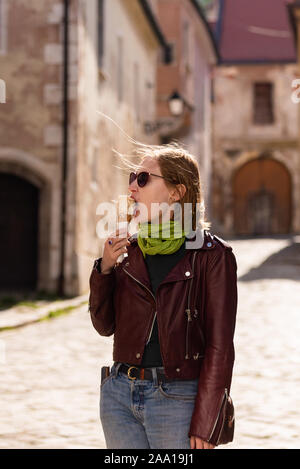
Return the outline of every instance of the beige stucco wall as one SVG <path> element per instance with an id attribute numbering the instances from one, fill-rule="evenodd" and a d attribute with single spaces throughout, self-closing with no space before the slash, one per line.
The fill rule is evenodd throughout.
<path id="1" fill-rule="evenodd" d="M 70 3 L 69 34 L 69 125 L 66 230 L 66 248 L 64 269 L 65 279 L 65 294 L 79 294 L 88 291 L 88 282 L 93 259 L 101 255 L 103 241 L 98 239 L 96 233 L 97 216 L 96 209 L 100 202 L 115 199 L 118 194 L 127 193 L 127 176 L 113 166 L 120 163 L 113 154 L 112 147 L 122 152 L 132 149 L 122 134 L 113 124 L 96 113 L 97 109 L 109 115 L 130 135 L 142 141 L 157 143 L 157 135 L 146 138 L 143 132 L 143 120 L 155 120 L 156 78 L 156 62 L 158 43 L 137 1 L 108 0 L 105 4 L 105 51 L 103 69 L 99 71 L 97 57 L 97 0 L 74 0 Z M 7 26 L 6 51 L 1 50 L 0 61 L 1 79 L 6 83 L 6 104 L 0 104 L 0 171 L 7 171 L 25 178 L 40 188 L 41 202 L 39 213 L 39 244 L 38 289 L 56 291 L 60 269 L 61 235 L 61 211 L 63 119 L 63 0 L 8 0 L 7 7 Z M 124 100 L 119 104 L 117 97 L 117 66 L 116 59 L 118 35 L 123 36 L 124 52 Z M 138 123 L 136 116 L 136 88 L 140 89 L 140 118 Z M 139 64 L 139 85 L 134 78 L 134 62 Z"/>
<path id="2" fill-rule="evenodd" d="M 211 218 L 211 189 L 212 167 L 212 127 L 211 84 L 211 71 L 216 62 L 216 58 L 210 38 L 203 22 L 193 6 L 189 0 L 187 0 L 181 10 L 180 24 L 182 29 L 184 22 L 189 22 L 190 36 L 189 58 L 187 59 L 183 56 L 180 68 L 180 72 L 181 80 L 185 87 L 185 97 L 194 108 L 192 113 L 191 128 L 189 134 L 182 140 L 188 147 L 192 154 L 196 156 L 199 164 L 201 181 L 204 195 L 206 217 L 207 221 L 213 221 Z"/>
<path id="3" fill-rule="evenodd" d="M 112 0 L 105 2 L 104 19 L 104 48 L 103 67 L 99 70 L 96 52 L 97 36 L 97 26 L 95 19 L 97 12 L 97 0 L 81 0 L 78 35 L 78 108 L 76 205 L 76 217 L 74 247 L 75 259 L 78 266 L 78 286 L 70 285 L 70 289 L 76 289 L 80 292 L 87 291 L 90 272 L 94 259 L 102 254 L 104 240 L 97 238 L 96 225 L 101 217 L 95 214 L 98 204 L 117 199 L 118 194 L 128 194 L 128 173 L 116 168 L 122 164 L 112 149 L 128 154 L 132 152 L 132 146 L 124 134 L 108 119 L 97 114 L 97 110 L 107 115 L 130 136 L 145 143 L 158 143 L 157 135 L 147 137 L 143 131 L 143 122 L 155 120 L 156 78 L 156 65 L 158 44 L 137 2 L 122 2 L 122 0 Z M 121 36 L 123 43 L 123 68 L 124 72 L 123 85 L 123 100 L 118 102 L 118 65 L 117 60 L 118 40 Z M 138 86 L 140 99 L 139 120 L 136 112 L 135 95 Z M 134 77 L 135 63 L 139 66 L 139 83 Z"/>
<path id="4" fill-rule="evenodd" d="M 184 124 L 174 137 L 179 141 L 197 158 L 200 169 L 200 173 L 206 208 L 206 218 L 210 221 L 210 209 L 212 145 L 211 110 L 211 70 L 217 61 L 214 49 L 204 23 L 190 0 L 159 0 L 158 5 L 159 20 L 164 33 L 167 39 L 173 46 L 174 59 L 170 65 L 159 64 L 158 71 L 158 115 L 163 119 L 170 119 L 171 117 L 167 102 L 171 93 L 176 89 L 190 106 L 188 113 L 188 119 L 182 118 Z M 171 134 L 170 139 L 174 138 Z"/>
<path id="5" fill-rule="evenodd" d="M 31 1 L 19 0 L 11 0 L 5 2 L 5 18 L 2 18 L 6 29 L 5 46 L 0 56 L 0 74 L 6 85 L 6 102 L 0 105 L 0 170 L 20 176 L 31 182 L 39 188 L 40 192 L 38 263 L 38 289 L 55 290 L 59 270 L 60 238 L 61 163 L 62 121 L 61 95 L 62 47 L 61 43 L 62 25 L 62 9 L 60 0 Z"/>
<path id="6" fill-rule="evenodd" d="M 224 209 L 223 221 L 219 228 L 226 233 L 233 233 L 233 215 L 232 210 L 233 204 L 231 183 L 233 174 L 246 162 L 256 158 L 264 152 L 271 154 L 274 159 L 283 163 L 290 173 L 292 181 L 292 204 L 293 208 L 292 225 L 292 231 L 296 232 L 300 230 L 300 164 L 298 144 L 298 108 L 291 98 L 293 90 L 292 83 L 296 75 L 296 65 L 292 64 L 222 66 L 214 71 L 215 78 L 214 83 L 215 104 L 213 109 L 214 153 L 213 163 L 216 186 L 223 187 L 221 196 Z M 253 83 L 258 81 L 274 83 L 274 123 L 270 125 L 254 125 L 253 120 Z"/>
<path id="7" fill-rule="evenodd" d="M 260 140 L 275 139 L 296 138 L 297 134 L 297 106 L 291 101 L 292 89 L 292 82 L 295 77 L 295 65 L 253 65 L 249 66 L 229 67 L 221 67 L 215 71 L 215 96 L 216 100 L 215 113 L 215 126 L 216 138 L 225 138 L 226 141 L 232 141 L 235 139 L 256 139 Z M 274 100 L 275 122 L 271 125 L 256 126 L 252 122 L 252 108 L 253 104 L 252 91 L 252 84 L 257 81 L 273 82 L 275 95 Z"/>

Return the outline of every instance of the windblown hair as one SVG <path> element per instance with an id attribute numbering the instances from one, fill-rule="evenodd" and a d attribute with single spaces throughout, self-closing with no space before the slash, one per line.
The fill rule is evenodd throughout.
<path id="1" fill-rule="evenodd" d="M 169 144 L 157 145 L 150 145 L 139 142 L 127 134 L 111 117 L 99 110 L 95 112 L 113 123 L 133 145 L 133 152 L 129 155 L 125 155 L 112 148 L 114 153 L 118 156 L 127 168 L 136 172 L 139 170 L 142 160 L 147 157 L 157 160 L 163 177 L 165 178 L 166 183 L 169 188 L 175 188 L 179 184 L 184 184 L 186 188 L 185 196 L 180 200 L 182 212 L 182 228 L 184 228 L 185 208 L 184 204 L 187 203 L 191 204 L 192 212 L 192 229 L 194 232 L 197 228 L 209 230 L 212 223 L 205 220 L 205 208 L 204 195 L 200 178 L 200 173 L 198 163 L 194 156 L 191 154 L 175 141 Z M 132 157 L 137 158 L 138 164 L 132 162 Z M 123 170 L 123 168 L 116 168 Z"/>
<path id="2" fill-rule="evenodd" d="M 126 166 L 132 170 L 138 171 L 144 158 L 152 158 L 157 160 L 163 177 L 168 188 L 176 188 L 176 185 L 183 184 L 186 188 L 186 192 L 179 202 L 181 206 L 182 214 L 182 228 L 184 221 L 185 202 L 191 204 L 192 222 L 192 230 L 195 231 L 197 227 L 209 230 L 212 223 L 205 220 L 205 212 L 204 195 L 200 178 L 200 173 L 198 163 L 193 155 L 176 142 L 160 145 L 145 145 L 134 140 L 134 144 L 133 155 L 125 155 L 114 150 Z M 126 156 L 133 156 L 138 159 L 138 164 L 133 163 L 129 158 L 127 160 Z"/>

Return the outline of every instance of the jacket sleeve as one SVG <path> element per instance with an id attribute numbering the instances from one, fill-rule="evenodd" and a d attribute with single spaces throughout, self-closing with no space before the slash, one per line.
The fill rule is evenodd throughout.
<path id="1" fill-rule="evenodd" d="M 90 287 L 89 304 L 89 308 L 92 324 L 101 336 L 109 336 L 113 334 L 115 329 L 115 314 L 113 302 L 113 296 L 115 285 L 115 270 L 113 269 L 111 273 L 105 274 L 99 273 L 93 266 L 89 281 Z M 100 270 L 102 258 L 99 258 Z"/>
<path id="2" fill-rule="evenodd" d="M 207 266 L 206 277 L 206 293 L 204 327 L 206 343 L 205 354 L 201 368 L 198 384 L 198 389 L 188 437 L 197 436 L 206 441 L 210 441 L 218 418 L 220 408 L 226 388 L 230 393 L 233 366 L 235 357 L 233 340 L 235 327 L 237 307 L 237 263 L 231 247 L 220 250 L 216 249 Z"/>

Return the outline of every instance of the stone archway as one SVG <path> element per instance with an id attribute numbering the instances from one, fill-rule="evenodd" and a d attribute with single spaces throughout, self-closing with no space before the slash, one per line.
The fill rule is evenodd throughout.
<path id="1" fill-rule="evenodd" d="M 38 233 L 39 189 L 28 181 L 18 176 L 12 174 L 1 172 L 0 175 L 0 260 L 0 289 L 6 291 L 25 289 L 34 290 L 37 288 L 38 271 Z"/>
<path id="2" fill-rule="evenodd" d="M 14 180 L 15 187 L 18 186 L 25 194 L 27 189 L 27 195 L 25 195 L 23 203 L 27 200 L 27 205 L 30 205 L 30 190 L 32 193 L 32 199 L 37 198 L 39 202 L 33 202 L 30 216 L 30 207 L 24 208 L 24 213 L 33 220 L 37 218 L 37 222 L 32 221 L 35 227 L 37 223 L 36 234 L 36 246 L 37 250 L 36 257 L 36 268 L 32 266 L 33 270 L 36 269 L 36 281 L 34 282 L 34 274 L 32 273 L 31 281 L 27 280 L 30 285 L 23 284 L 24 289 L 28 289 L 45 290 L 51 292 L 55 292 L 57 288 L 57 274 L 56 270 L 51 272 L 51 265 L 53 257 L 58 255 L 59 245 L 59 236 L 53 237 L 53 231 L 56 233 L 53 228 L 58 219 L 53 217 L 53 211 L 59 209 L 59 200 L 57 196 L 60 193 L 55 189 L 57 185 L 57 178 L 54 177 L 55 171 L 55 167 L 45 163 L 32 155 L 17 149 L 0 148 L 0 175 L 3 180 Z M 0 284 L 0 290 L 14 290 L 22 287 L 17 287 L 18 283 L 16 278 L 11 287 Z M 12 205 L 8 200 L 9 188 L 1 199 L 5 198 L 6 203 L 12 212 Z M 19 265 L 15 264 L 10 268 L 17 269 Z M 21 224 L 22 213 L 18 217 Z M 30 237 L 28 230 L 26 238 Z M 31 259 L 35 262 L 32 254 Z M 36 211 L 33 206 L 37 206 Z M 3 225 L 3 215 L 1 223 Z"/>
<path id="3" fill-rule="evenodd" d="M 290 232 L 291 228 L 292 199 L 291 194 L 291 180 L 290 173 L 283 164 L 269 157 L 263 156 L 246 163 L 237 170 L 233 177 L 232 185 L 232 189 L 234 209 L 234 232 L 237 234 L 258 235 L 271 234 L 285 234 Z"/>

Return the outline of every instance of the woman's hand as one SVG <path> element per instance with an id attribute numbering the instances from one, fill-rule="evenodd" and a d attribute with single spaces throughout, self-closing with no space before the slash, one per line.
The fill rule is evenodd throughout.
<path id="1" fill-rule="evenodd" d="M 207 442 L 196 436 L 191 436 L 190 439 L 190 443 L 191 449 L 214 449 L 215 447 L 215 446 Z"/>
<path id="2" fill-rule="evenodd" d="M 127 245 L 130 245 L 130 242 L 126 239 L 131 236 L 127 231 L 127 238 L 124 231 L 123 236 L 121 238 L 121 230 L 118 229 L 117 231 L 107 238 L 106 242 L 105 240 L 103 255 L 101 265 L 101 273 L 109 273 L 113 268 L 117 260 L 120 255 L 127 252 Z"/>

